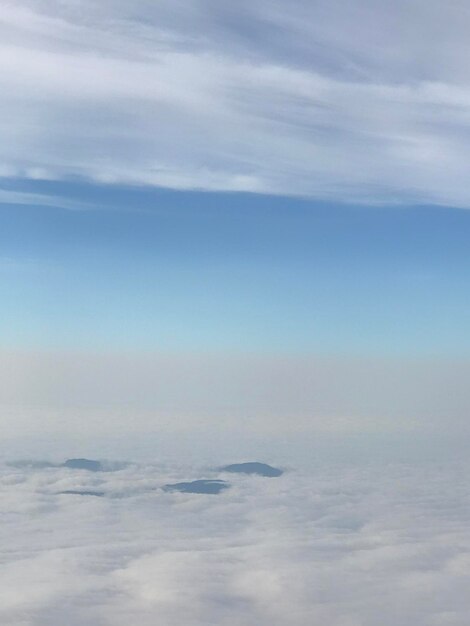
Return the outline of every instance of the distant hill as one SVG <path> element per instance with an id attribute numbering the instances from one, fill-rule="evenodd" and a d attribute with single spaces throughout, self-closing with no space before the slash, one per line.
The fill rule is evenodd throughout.
<path id="1" fill-rule="evenodd" d="M 231 486 L 226 481 L 218 480 L 206 480 L 197 480 L 190 482 L 184 482 L 166 485 L 162 488 L 166 491 L 177 491 L 185 493 L 208 494 L 217 494 Z"/>
<path id="2" fill-rule="evenodd" d="M 33 460 L 19 460 L 15 461 L 7 462 L 8 466 L 19 468 L 34 469 L 45 469 L 59 467 L 58 465 L 47 461 Z"/>
<path id="3" fill-rule="evenodd" d="M 58 495 L 70 495 L 91 496 L 102 497 L 106 494 L 105 493 L 101 491 L 81 490 L 66 490 L 58 493 L 60 494 Z"/>
<path id="4" fill-rule="evenodd" d="M 282 475 L 283 471 L 270 465 L 258 462 L 245 462 L 247 463 L 231 464 L 220 468 L 221 471 L 235 473 L 254 474 L 267 477 L 278 477 Z"/>
<path id="5" fill-rule="evenodd" d="M 81 469 L 95 472 L 103 470 L 101 463 L 99 461 L 86 459 L 82 458 L 75 458 L 66 460 L 63 466 L 72 469 Z"/>

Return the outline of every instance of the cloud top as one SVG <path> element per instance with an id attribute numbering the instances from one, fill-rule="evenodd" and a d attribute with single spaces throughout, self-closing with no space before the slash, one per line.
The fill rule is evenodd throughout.
<path id="1" fill-rule="evenodd" d="M 276 481 L 254 476 L 233 476 L 233 486 L 218 497 L 197 494 L 167 493 L 157 487 L 185 476 L 188 469 L 176 466 L 132 465 L 120 472 L 99 474 L 72 473 L 64 468 L 32 469 L 0 466 L 1 526 L 0 619 L 5 626 L 49 626 L 53 624 L 125 626 L 132 622 L 152 626 L 156 620 L 163 626 L 221 624 L 225 626 L 272 626 L 320 624 L 335 626 L 427 626 L 467 626 L 469 608 L 468 589 L 470 574 L 467 466 L 425 467 L 394 465 L 375 467 L 338 467 L 325 465 L 312 473 L 289 472 Z M 89 497 L 57 493 L 61 491 L 104 491 L 106 497 Z"/>

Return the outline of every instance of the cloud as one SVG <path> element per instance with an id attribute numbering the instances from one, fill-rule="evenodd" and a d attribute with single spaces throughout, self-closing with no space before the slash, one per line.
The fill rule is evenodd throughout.
<path id="1" fill-rule="evenodd" d="M 131 5 L 115 0 L 98 4 L 83 0 L 79 3 L 22 2 L 5 5 L 0 22 L 1 46 L 0 84 L 4 95 L 0 108 L 0 169 L 24 177 L 64 178 L 77 176 L 96 181 L 154 185 L 174 188 L 293 194 L 344 201 L 387 203 L 419 202 L 468 206 L 470 201 L 467 185 L 469 72 L 462 60 L 468 56 L 469 11 L 464 5 L 421 1 L 386 3 L 369 0 L 353 7 L 343 0 L 311 3 L 300 0 L 290 3 L 288 13 L 278 0 L 240 2 L 234 7 L 209 0 L 150 3 L 140 0 Z"/>
<path id="2" fill-rule="evenodd" d="M 73 625 L 126 626 L 134 620 L 145 626 L 175 626 L 180 623 L 261 626 L 298 626 L 328 624 L 335 626 L 418 626 L 441 625 L 464 626 L 468 620 L 469 542 L 468 494 L 463 479 L 467 466 L 451 465 L 441 468 L 414 465 L 338 466 L 326 464 L 308 472 L 291 471 L 275 480 L 243 476 L 232 477 L 233 487 L 217 497 L 166 493 L 158 488 L 165 482 L 211 475 L 207 467 L 175 464 L 171 465 L 131 465 L 118 472 L 91 474 L 52 467 L 41 471 L 0 466 L 2 528 L 0 586 L 2 596 L 0 615 L 4 626 L 49 626 L 66 622 Z M 65 488 L 96 488 L 98 483 L 107 496 L 100 499 L 56 494 Z"/>
<path id="3" fill-rule="evenodd" d="M 66 208 L 73 210 L 83 208 L 90 208 L 90 206 L 76 201 L 71 201 L 64 197 L 58 196 L 53 196 L 42 193 L 34 193 L 0 189 L 0 204 L 27 205 L 31 205 Z M 37 176 L 44 180 L 46 175 L 41 173 Z M 36 177 L 33 173 L 29 173 L 31 178 Z"/>

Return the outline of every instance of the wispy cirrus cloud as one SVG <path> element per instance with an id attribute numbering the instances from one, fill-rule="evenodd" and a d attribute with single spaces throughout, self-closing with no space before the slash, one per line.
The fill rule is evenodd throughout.
<path id="1" fill-rule="evenodd" d="M 470 75 L 462 60 L 468 54 L 469 11 L 462 2 L 445 7 L 439 2 L 366 2 L 354 7 L 343 1 L 311 3 L 299 0 L 286 7 L 276 0 L 237 3 L 237 8 L 207 0 L 150 4 L 141 0 L 131 5 L 114 0 L 103 3 L 54 3 L 47 1 L 10 3 L 2 7 L 0 83 L 2 87 L 0 164 L 19 176 L 37 176 L 38 168 L 48 177 L 78 176 L 93 180 L 162 186 L 180 189 L 233 190 L 293 194 L 347 201 L 436 203 L 469 206 L 467 176 Z"/>

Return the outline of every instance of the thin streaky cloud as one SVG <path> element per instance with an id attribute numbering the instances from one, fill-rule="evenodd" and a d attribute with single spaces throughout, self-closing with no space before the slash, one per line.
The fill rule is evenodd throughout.
<path id="1" fill-rule="evenodd" d="M 391 5 L 369 1 L 354 7 L 343 1 L 310 3 L 299 0 L 286 7 L 274 0 L 238 4 L 236 8 L 207 1 L 149 3 L 140 1 L 131 6 L 114 0 L 97 6 L 85 1 L 80 4 L 24 1 L 3 6 L 0 27 L 0 84 L 4 95 L 0 104 L 0 168 L 28 179 L 40 170 L 46 178 L 83 177 L 94 181 L 153 185 L 178 189 L 224 190 L 296 195 L 368 203 L 432 203 L 467 207 L 470 202 L 467 181 L 470 75 L 463 61 L 468 55 L 469 10 L 461 3 L 398 2 Z"/>

